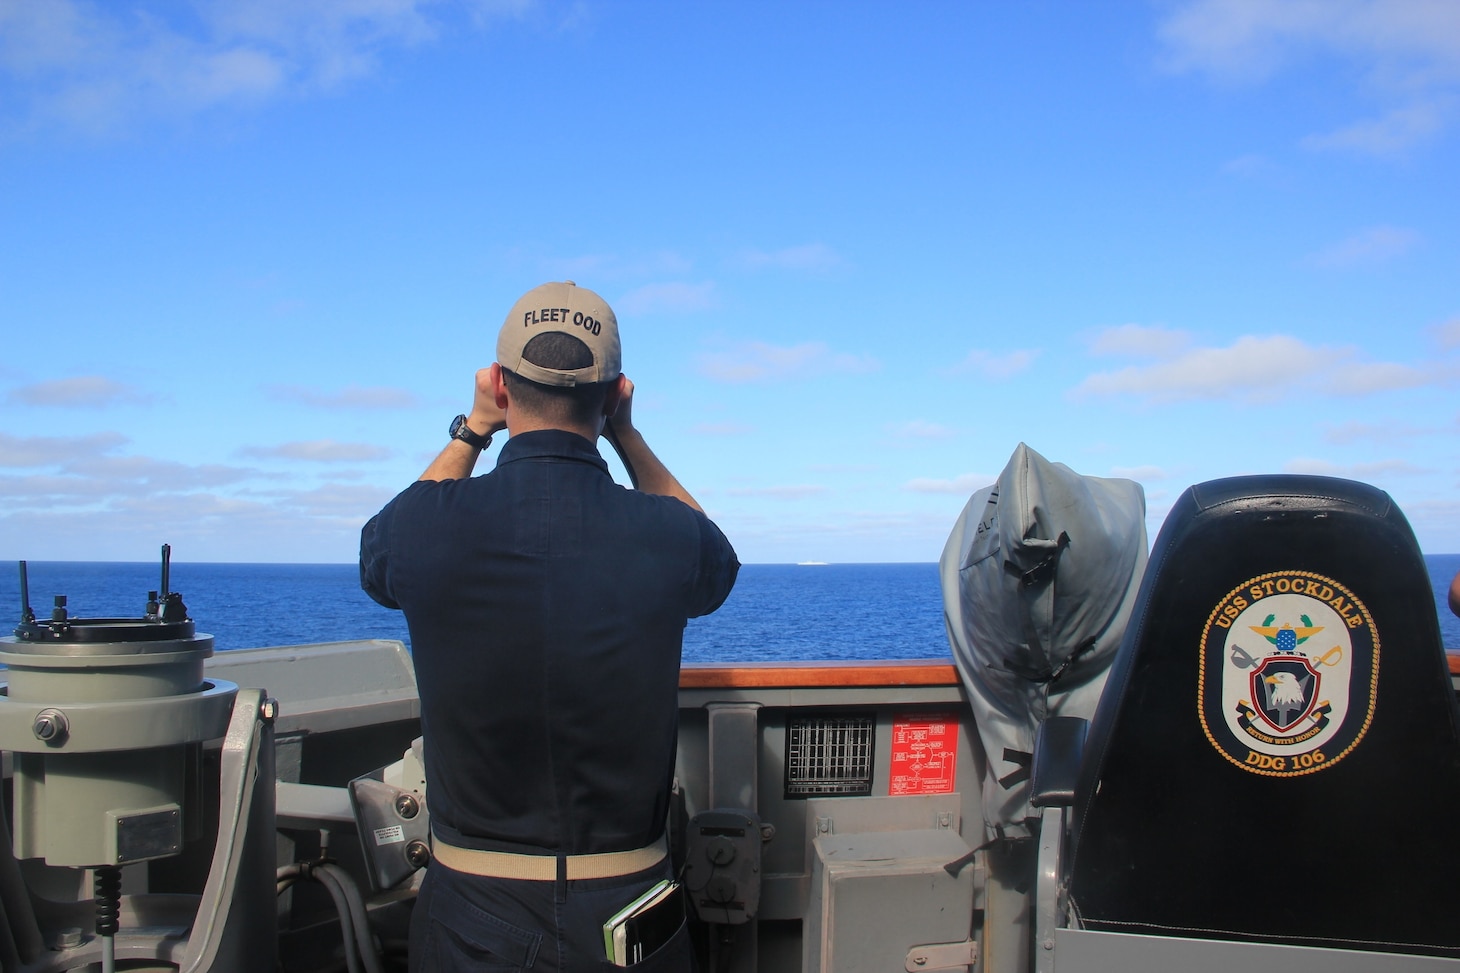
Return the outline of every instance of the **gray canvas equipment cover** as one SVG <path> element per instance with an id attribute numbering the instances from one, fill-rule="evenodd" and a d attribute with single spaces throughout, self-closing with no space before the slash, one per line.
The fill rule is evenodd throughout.
<path id="1" fill-rule="evenodd" d="M 986 758 L 982 794 L 986 839 L 1029 837 L 1029 772 L 1035 734 L 1040 723 L 1052 715 L 1092 717 L 1109 668 L 1125 630 L 1147 559 L 1144 491 L 1132 480 L 1081 476 L 1063 464 L 1051 462 L 1021 442 L 995 484 L 976 492 L 968 501 L 947 542 L 939 564 L 945 620 L 955 662 L 969 696 Z"/>

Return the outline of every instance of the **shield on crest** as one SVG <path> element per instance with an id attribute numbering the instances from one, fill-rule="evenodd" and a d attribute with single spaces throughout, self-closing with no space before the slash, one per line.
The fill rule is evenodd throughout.
<path id="1" fill-rule="evenodd" d="M 1307 657 L 1299 655 L 1277 655 L 1268 657 L 1250 673 L 1252 699 L 1263 720 L 1279 733 L 1286 733 L 1309 715 L 1319 697 L 1320 673 Z"/>

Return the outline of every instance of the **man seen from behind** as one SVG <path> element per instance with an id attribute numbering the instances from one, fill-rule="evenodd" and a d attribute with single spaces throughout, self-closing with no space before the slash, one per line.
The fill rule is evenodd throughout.
<path id="1" fill-rule="evenodd" d="M 544 284 L 518 300 L 500 331 L 496 363 L 477 372 L 473 410 L 452 423 L 450 441 L 421 477 L 382 509 L 361 531 L 361 586 L 379 603 L 405 612 L 419 688 L 434 856 L 415 906 L 409 947 L 412 971 L 494 968 L 554 971 L 607 969 L 603 923 L 671 872 L 664 838 L 676 744 L 680 655 L 686 619 L 714 611 L 728 595 L 740 567 L 730 543 L 647 445 L 632 420 L 633 385 L 621 372 L 617 318 L 600 296 L 569 282 Z M 635 966 L 644 972 L 691 969 L 688 932 L 682 923 L 674 936 Z M 616 485 L 595 445 L 601 434 L 616 447 L 637 489 Z M 477 457 L 504 428 L 510 436 L 490 474 L 471 476 Z"/>

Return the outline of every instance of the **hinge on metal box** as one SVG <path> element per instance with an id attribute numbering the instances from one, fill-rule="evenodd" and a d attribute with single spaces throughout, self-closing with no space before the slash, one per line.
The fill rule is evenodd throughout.
<path id="1" fill-rule="evenodd" d="M 963 942 L 921 945 L 912 947 L 909 951 L 905 963 L 906 973 L 924 973 L 928 971 L 954 969 L 971 969 L 976 967 L 978 959 L 978 944 L 975 940 Z"/>

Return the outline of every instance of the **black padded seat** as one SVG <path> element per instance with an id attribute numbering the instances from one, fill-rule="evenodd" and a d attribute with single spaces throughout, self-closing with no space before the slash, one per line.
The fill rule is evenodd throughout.
<path id="1" fill-rule="evenodd" d="M 1092 725 L 1076 797 L 1068 876 L 1072 910 L 1086 929 L 1460 956 L 1460 723 L 1426 568 L 1408 523 L 1386 493 L 1358 482 L 1311 476 L 1252 476 L 1211 481 L 1188 489 L 1173 508 L 1155 544 L 1137 603 Z"/>

